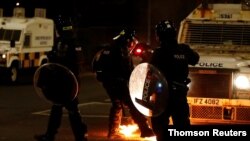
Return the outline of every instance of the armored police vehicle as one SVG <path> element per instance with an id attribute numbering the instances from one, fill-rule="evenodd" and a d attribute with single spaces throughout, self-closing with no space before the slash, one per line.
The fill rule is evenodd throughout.
<path id="1" fill-rule="evenodd" d="M 190 105 L 190 116 L 192 122 L 203 123 L 211 122 L 216 123 L 250 123 L 250 4 L 244 1 L 241 3 L 203 3 L 195 9 L 182 21 L 179 29 L 178 40 L 179 42 L 188 44 L 200 54 L 200 61 L 196 66 L 192 67 L 190 65 L 190 77 L 192 81 L 189 85 L 188 101 Z"/>
<path id="2" fill-rule="evenodd" d="M 13 17 L 0 17 L 0 70 L 1 74 L 0 78 L 6 77 L 9 80 L 7 81 L 16 82 L 18 78 L 18 74 L 19 70 L 23 69 L 34 68 L 46 63 L 48 59 L 46 53 L 52 49 L 54 38 L 54 23 L 52 19 L 46 19 L 46 9 L 35 9 L 35 16 L 30 18 L 25 17 L 25 9 L 20 7 L 16 7 L 13 11 Z"/>

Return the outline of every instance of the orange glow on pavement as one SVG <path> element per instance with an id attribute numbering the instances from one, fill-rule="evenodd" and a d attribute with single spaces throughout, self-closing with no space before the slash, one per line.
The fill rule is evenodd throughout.
<path id="1" fill-rule="evenodd" d="M 151 141 L 156 141 L 156 136 L 152 136 L 154 137 L 145 138 L 142 140 Z"/>
<path id="2" fill-rule="evenodd" d="M 120 125 L 119 128 L 120 131 L 118 131 L 122 134 L 127 138 L 132 138 L 140 136 L 138 134 L 139 127 L 138 129 L 138 126 L 135 124 L 130 124 L 126 125 Z M 150 141 L 156 141 L 156 137 L 154 135 L 153 137 L 147 138 L 141 138 L 141 140 Z"/>
<path id="3" fill-rule="evenodd" d="M 138 126 L 135 124 L 130 124 L 128 125 L 122 125 L 118 128 L 120 128 L 120 133 L 124 134 L 126 137 L 133 137 L 134 136 L 136 131 L 138 130 Z"/>

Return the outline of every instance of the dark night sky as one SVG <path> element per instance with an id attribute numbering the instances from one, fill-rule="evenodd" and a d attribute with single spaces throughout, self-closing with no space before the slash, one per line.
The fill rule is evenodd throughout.
<path id="1" fill-rule="evenodd" d="M 154 39 L 153 31 L 151 32 L 153 29 L 155 24 L 164 18 L 169 17 L 179 20 L 183 17 L 186 12 L 190 10 L 193 6 L 198 0 L 134 0 L 69 0 L 19 0 L 22 5 L 20 6 L 26 7 L 26 16 L 29 17 L 33 16 L 35 6 L 36 7 L 41 7 L 47 9 L 47 16 L 52 19 L 56 13 L 61 13 L 73 15 L 75 19 L 76 25 L 83 28 L 87 30 L 88 37 L 93 36 L 100 41 L 108 39 L 120 28 L 126 26 L 136 27 L 139 35 L 144 42 L 150 38 Z M 4 15 L 11 15 L 13 7 L 18 0 L 0 0 L 0 7 L 4 7 Z M 151 2 L 151 15 L 149 15 L 148 4 L 149 1 Z M 91 27 L 91 31 L 89 31 L 84 27 Z M 5 12 L 6 8 L 9 12 Z M 93 27 L 95 29 L 93 32 Z M 94 38 L 91 37 L 90 40 Z"/>
<path id="2" fill-rule="evenodd" d="M 81 25 L 99 25 L 97 24 L 105 25 L 109 25 L 122 23 L 131 21 L 133 19 L 129 20 L 126 20 L 134 17 L 131 17 L 133 11 L 133 7 L 131 3 L 134 0 L 72 0 L 68 1 L 64 0 L 59 1 L 57 0 L 1 0 L 0 3 L 0 7 L 5 9 L 4 10 L 4 16 L 8 16 L 12 15 L 12 9 L 17 1 L 21 2 L 21 6 L 26 8 L 26 16 L 29 17 L 33 16 L 34 9 L 35 7 L 46 8 L 47 10 L 47 16 L 51 18 L 60 13 L 61 14 L 66 14 L 72 16 L 77 19 L 78 19 L 78 22 L 81 22 Z"/>
<path id="3" fill-rule="evenodd" d="M 186 15 L 194 6 L 198 0 L 69 0 L 18 0 L 21 2 L 21 6 L 26 8 L 26 17 L 32 17 L 34 12 L 34 8 L 47 8 L 47 17 L 52 18 L 59 13 L 73 15 L 77 24 L 79 28 L 79 32 L 78 37 L 81 42 L 86 46 L 90 56 L 95 47 L 101 44 L 109 42 L 124 26 L 131 26 L 136 29 L 137 35 L 142 42 L 147 42 L 153 45 L 153 47 L 155 43 L 154 30 L 154 25 L 164 18 L 170 17 L 178 21 Z M 4 8 L 4 16 L 11 16 L 13 8 L 17 0 L 0 0 L 0 8 Z M 150 10 L 148 10 L 148 2 L 151 2 Z"/>
<path id="4" fill-rule="evenodd" d="M 52 19 L 57 13 L 73 15 L 77 24 L 80 28 L 79 33 L 79 37 L 84 43 L 89 48 L 93 47 L 111 40 L 113 36 L 117 34 L 123 26 L 130 26 L 135 27 L 138 36 L 142 42 L 146 42 L 154 46 L 156 45 L 154 33 L 154 27 L 159 21 L 167 18 L 172 19 L 178 24 L 189 13 L 196 7 L 201 0 L 0 0 L 0 8 L 4 8 L 4 16 L 12 16 L 12 9 L 15 5 L 16 1 L 20 1 L 22 6 L 26 8 L 26 16 L 29 17 L 33 16 L 34 8 L 47 8 L 47 16 Z M 239 0 L 207 0 L 210 1 L 241 1 Z M 148 8 L 149 4 L 150 1 L 150 8 Z"/>

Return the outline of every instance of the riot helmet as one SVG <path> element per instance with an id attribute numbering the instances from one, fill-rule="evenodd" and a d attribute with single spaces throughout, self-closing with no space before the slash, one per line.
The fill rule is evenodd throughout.
<path id="1" fill-rule="evenodd" d="M 156 34 L 159 38 L 160 41 L 163 41 L 176 39 L 177 32 L 175 26 L 173 22 L 169 20 L 162 20 L 164 21 L 160 21 L 155 27 L 155 30 Z"/>
<path id="2" fill-rule="evenodd" d="M 130 28 L 124 28 L 118 35 L 113 38 L 113 40 L 125 45 L 127 45 L 134 41 L 135 37 L 135 30 Z"/>
<path id="3" fill-rule="evenodd" d="M 64 16 L 59 14 L 55 20 L 56 30 L 57 33 L 59 37 L 68 38 L 69 38 L 73 37 L 74 33 L 73 32 L 73 24 L 72 20 L 70 16 Z"/>

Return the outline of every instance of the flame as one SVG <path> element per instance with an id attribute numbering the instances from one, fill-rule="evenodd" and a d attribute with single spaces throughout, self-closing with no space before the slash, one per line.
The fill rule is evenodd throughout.
<path id="1" fill-rule="evenodd" d="M 137 130 L 138 130 L 138 126 L 135 124 L 131 124 L 127 125 L 120 125 L 119 128 L 120 130 L 119 131 L 120 133 L 125 135 L 126 137 L 130 137 L 134 136 Z"/>
<path id="2" fill-rule="evenodd" d="M 157 141 L 156 138 L 156 136 L 152 136 L 154 137 L 150 137 L 144 138 L 144 140 L 149 141 Z"/>
<path id="3" fill-rule="evenodd" d="M 124 136 L 128 138 L 135 137 L 138 135 L 137 132 L 139 129 L 137 125 L 135 124 L 129 124 L 127 125 L 120 125 L 119 128 L 119 132 L 124 135 Z M 141 140 L 152 141 L 156 141 L 156 136 L 152 136 L 154 137 L 144 138 Z"/>

